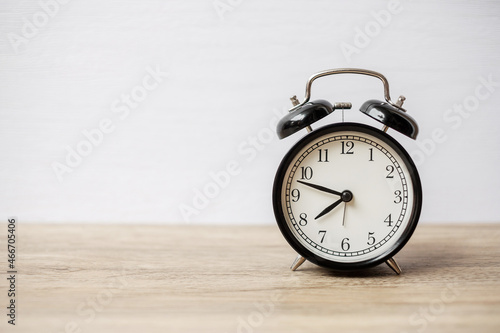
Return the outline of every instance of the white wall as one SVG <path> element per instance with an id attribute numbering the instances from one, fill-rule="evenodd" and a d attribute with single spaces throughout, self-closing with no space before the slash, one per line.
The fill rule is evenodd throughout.
<path id="1" fill-rule="evenodd" d="M 406 109 L 420 123 L 420 145 L 394 132 L 390 132 L 413 154 L 419 167 L 424 189 L 423 222 L 467 222 L 500 221 L 500 167 L 499 113 L 500 93 L 500 3 L 495 1 L 293 1 L 236 0 L 136 1 L 65 0 L 55 7 L 55 0 L 44 0 L 45 12 L 38 1 L 2 0 L 0 8 L 0 206 L 2 219 L 15 214 L 21 221 L 42 222 L 183 223 L 179 206 L 192 206 L 196 191 L 203 190 L 211 181 L 210 172 L 219 172 L 233 162 L 239 173 L 188 221 L 194 223 L 274 223 L 270 198 L 273 176 L 283 155 L 304 133 L 279 141 L 268 136 L 271 121 L 290 107 L 289 97 L 295 94 L 302 100 L 306 79 L 315 72 L 329 68 L 358 67 L 381 71 L 389 80 L 394 100 L 400 94 L 407 96 Z M 320 79 L 313 87 L 313 97 L 352 102 L 355 108 L 345 114 L 346 120 L 378 125 L 357 111 L 363 101 L 373 98 L 383 99 L 381 83 L 374 78 L 345 76 Z M 109 131 L 75 167 L 63 169 L 60 182 L 52 165 L 66 165 L 67 149 L 85 148 L 85 132 L 101 126 Z M 138 98 L 141 92 L 148 94 L 130 109 L 121 98 L 134 92 Z M 435 129 L 441 129 L 447 140 L 429 145 Z M 328 117 L 322 124 L 341 120 L 339 114 Z M 260 136 L 259 149 L 250 148 L 254 138 Z M 349 45 L 356 50 L 350 56 L 341 50 Z M 155 81 L 148 76 L 152 70 L 161 72 Z M 496 83 L 478 89 L 484 80 Z M 370 36 L 363 39 L 359 31 L 367 30 Z M 453 111 L 462 106 L 462 115 Z"/>

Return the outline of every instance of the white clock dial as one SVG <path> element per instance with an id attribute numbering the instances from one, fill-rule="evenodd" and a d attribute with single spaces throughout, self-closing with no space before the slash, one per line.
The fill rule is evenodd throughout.
<path id="1" fill-rule="evenodd" d="M 420 191 L 420 183 L 413 164 L 404 150 L 384 133 L 366 126 L 343 124 L 322 129 L 308 140 L 302 140 L 288 155 L 277 176 L 280 206 L 283 228 L 287 229 L 288 238 L 292 238 L 295 246 L 305 250 L 308 254 L 322 262 L 333 262 L 347 265 L 364 262 L 372 262 L 395 252 L 406 242 L 414 228 L 420 211 L 421 197 L 415 198 L 416 188 Z"/>

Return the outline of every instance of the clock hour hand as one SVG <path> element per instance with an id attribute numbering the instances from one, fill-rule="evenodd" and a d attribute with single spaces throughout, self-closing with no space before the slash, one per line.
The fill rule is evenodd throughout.
<path id="1" fill-rule="evenodd" d="M 315 217 L 315 220 L 323 216 L 328 213 L 336 207 L 345 200 L 341 198 L 329 206 L 325 208 L 322 212 L 318 214 L 319 215 Z"/>
<path id="2" fill-rule="evenodd" d="M 297 180 L 297 182 L 302 184 L 316 189 L 321 191 L 333 194 L 340 196 L 342 196 L 342 193 L 325 187 L 318 185 L 310 183 L 307 183 L 300 180 Z"/>

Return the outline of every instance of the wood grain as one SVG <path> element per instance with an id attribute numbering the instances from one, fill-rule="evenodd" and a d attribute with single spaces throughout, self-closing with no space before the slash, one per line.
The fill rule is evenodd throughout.
<path id="1" fill-rule="evenodd" d="M 202 226 L 32 225 L 20 224 L 18 228 L 18 315 L 16 328 L 7 324 L 6 316 L 1 316 L 0 331 L 33 332 L 330 332 L 496 332 L 500 331 L 500 255 L 499 248 L 500 225 L 420 225 L 409 243 L 396 257 L 404 272 L 399 277 L 384 265 L 360 272 L 340 273 L 321 268 L 307 262 L 294 273 L 288 269 L 295 256 L 275 226 Z M 1 278 L 0 286 L 2 308 L 6 303 L 6 279 Z"/>

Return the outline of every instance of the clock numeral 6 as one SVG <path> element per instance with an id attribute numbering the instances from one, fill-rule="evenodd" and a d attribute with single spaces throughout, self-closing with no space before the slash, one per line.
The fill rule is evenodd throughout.
<path id="1" fill-rule="evenodd" d="M 371 245 L 375 244 L 376 241 L 374 237 L 373 238 L 374 232 L 369 232 L 368 235 L 368 240 L 367 245 Z"/>
<path id="2" fill-rule="evenodd" d="M 291 192 L 292 200 L 293 202 L 297 202 L 300 198 L 300 191 L 297 189 L 293 189 Z"/>
<path id="3" fill-rule="evenodd" d="M 394 193 L 396 197 L 394 201 L 394 203 L 396 203 L 397 204 L 402 202 L 401 190 L 400 192 L 400 190 L 396 190 Z"/>
<path id="4" fill-rule="evenodd" d="M 311 179 L 313 175 L 313 171 L 311 167 L 307 166 L 309 167 L 301 167 L 301 179 L 309 180 Z"/>
<path id="5" fill-rule="evenodd" d="M 350 249 L 349 238 L 344 238 L 341 243 L 341 247 L 343 251 L 348 251 Z"/>
<path id="6" fill-rule="evenodd" d="M 355 153 L 351 150 L 354 148 L 354 142 L 350 141 L 344 142 L 346 141 L 342 141 L 341 143 L 342 145 L 342 149 L 341 154 L 353 154 Z M 347 151 L 346 149 L 347 147 Z"/>
<path id="7" fill-rule="evenodd" d="M 306 226 L 307 224 L 307 215 L 306 213 L 302 213 L 298 216 L 300 217 L 299 224 L 301 226 Z"/>

